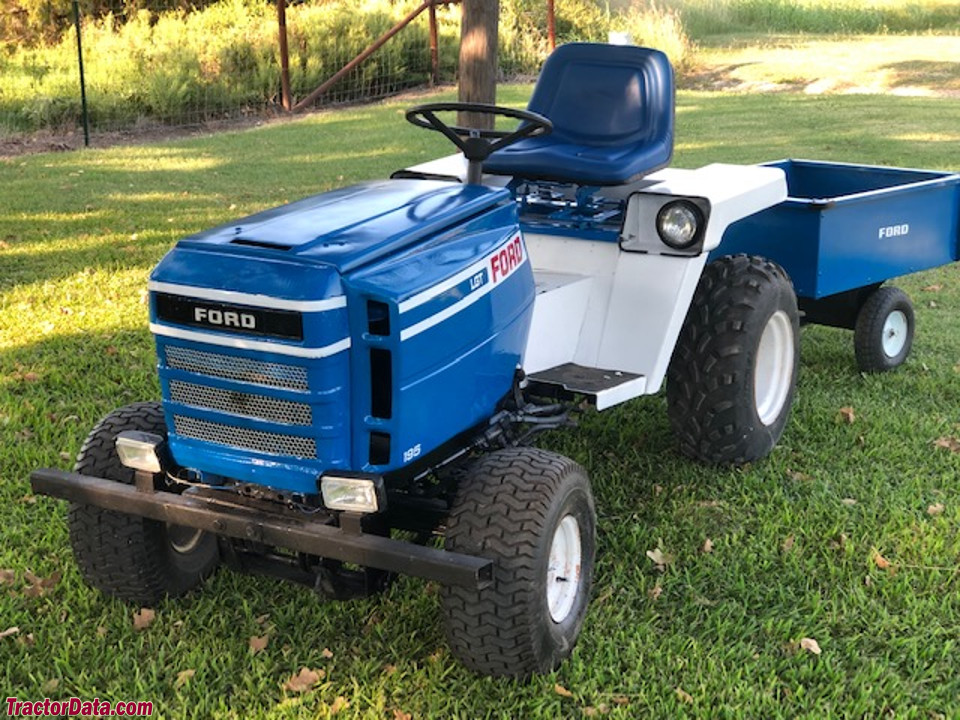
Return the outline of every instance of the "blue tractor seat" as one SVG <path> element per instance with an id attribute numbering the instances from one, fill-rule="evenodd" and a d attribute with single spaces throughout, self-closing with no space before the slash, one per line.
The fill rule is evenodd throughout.
<path id="1" fill-rule="evenodd" d="M 545 62 L 527 109 L 543 115 L 553 122 L 553 133 L 523 140 L 493 153 L 484 163 L 484 173 L 589 185 L 619 185 L 666 166 L 672 157 L 674 130 L 674 75 L 667 56 L 661 51 L 641 47 L 586 43 L 570 43 L 557 48 Z"/>

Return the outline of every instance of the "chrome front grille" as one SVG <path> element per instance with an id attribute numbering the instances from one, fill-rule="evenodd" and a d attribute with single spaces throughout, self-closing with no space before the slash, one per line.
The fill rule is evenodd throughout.
<path id="1" fill-rule="evenodd" d="M 173 379 L 170 383 L 170 398 L 174 402 L 195 407 L 205 408 L 292 425 L 311 426 L 313 418 L 310 405 L 271 397 L 199 385 Z"/>
<path id="2" fill-rule="evenodd" d="M 167 367 L 225 379 L 247 382 L 277 388 L 305 391 L 309 389 L 306 368 L 302 367 L 232 356 L 175 346 L 166 346 L 165 353 Z"/>
<path id="3" fill-rule="evenodd" d="M 180 436 L 217 444 L 247 449 L 263 453 L 317 459 L 317 450 L 315 441 L 311 438 L 293 436 L 232 426 L 185 416 L 174 415 L 174 432 Z"/>

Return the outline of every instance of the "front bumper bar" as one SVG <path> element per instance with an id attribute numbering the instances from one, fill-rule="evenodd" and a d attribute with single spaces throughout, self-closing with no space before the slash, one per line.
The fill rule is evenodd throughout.
<path id="1" fill-rule="evenodd" d="M 492 581 L 492 562 L 486 559 L 437 549 L 270 512 L 226 503 L 211 498 L 145 490 L 119 482 L 53 469 L 39 469 L 30 474 L 31 487 L 35 493 L 182 526 L 200 529 L 218 535 L 242 539 L 350 563 L 424 578 L 446 584 L 477 588 L 487 586 Z"/>

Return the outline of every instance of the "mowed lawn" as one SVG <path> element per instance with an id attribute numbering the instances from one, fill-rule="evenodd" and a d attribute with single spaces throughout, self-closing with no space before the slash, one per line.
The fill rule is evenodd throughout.
<path id="1" fill-rule="evenodd" d="M 244 214 L 447 153 L 443 139 L 405 124 L 402 104 L 393 102 L 202 139 L 0 160 L 0 636 L 0 697 L 152 700 L 159 718 L 463 717 L 958 718 L 960 702 L 960 271 L 952 266 L 899 281 L 916 303 L 918 329 L 913 355 L 896 373 L 866 377 L 855 369 L 851 332 L 805 327 L 797 403 L 781 443 L 769 459 L 741 469 L 703 467 L 678 455 L 661 394 L 583 419 L 581 428 L 552 434 L 543 444 L 576 458 L 592 475 L 599 516 L 599 554 L 593 602 L 574 657 L 553 675 L 522 683 L 476 677 L 459 666 L 445 648 L 437 587 L 403 578 L 381 597 L 345 603 L 328 602 L 304 588 L 222 571 L 189 598 L 161 603 L 150 626 L 136 630 L 133 607 L 105 598 L 82 582 L 69 550 L 63 503 L 31 496 L 26 477 L 37 466 L 69 467 L 88 429 L 114 407 L 159 396 L 144 299 L 148 271 L 179 237 Z M 682 92 L 678 98 L 676 166 L 800 157 L 960 170 L 960 100 L 885 96 L 746 95 Z M 304 666 L 323 673 L 314 690 L 298 694 L 283 685 Z M 530 87 L 502 87 L 501 101 L 522 105 Z M 658 547 L 670 560 L 662 573 L 645 554 Z M 266 636 L 266 648 L 254 651 L 249 640 Z"/>

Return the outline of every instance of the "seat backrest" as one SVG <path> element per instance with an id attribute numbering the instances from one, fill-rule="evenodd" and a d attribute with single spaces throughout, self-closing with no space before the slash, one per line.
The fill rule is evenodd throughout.
<path id="1" fill-rule="evenodd" d="M 529 110 L 545 115 L 554 123 L 553 139 L 589 145 L 613 144 L 626 145 L 655 140 L 667 134 L 672 138 L 674 110 L 673 72 L 666 55 L 660 51 L 643 47 L 585 43 L 570 43 L 557 48 L 545 63 L 528 106 Z"/>
<path id="2" fill-rule="evenodd" d="M 640 47 L 589 43 L 571 43 L 558 47 L 545 62 L 527 108 L 552 120 L 554 130 L 550 135 L 527 139 L 495 152 L 484 165 L 487 172 L 587 184 L 611 185 L 621 183 L 665 166 L 673 155 L 675 89 L 673 70 L 666 55 L 658 50 Z"/>

